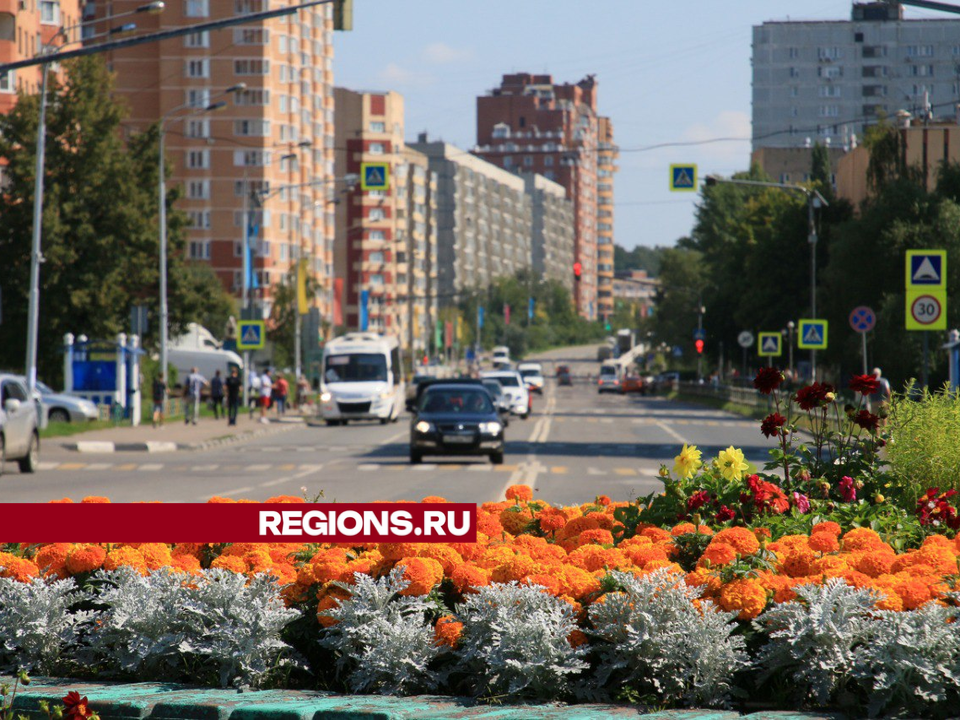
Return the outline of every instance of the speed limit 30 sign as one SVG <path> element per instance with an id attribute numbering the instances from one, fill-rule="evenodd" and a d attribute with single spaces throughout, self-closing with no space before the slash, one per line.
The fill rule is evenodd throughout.
<path id="1" fill-rule="evenodd" d="M 941 290 L 908 290 L 906 296 L 906 330 L 947 330 L 946 315 L 946 292 Z"/>

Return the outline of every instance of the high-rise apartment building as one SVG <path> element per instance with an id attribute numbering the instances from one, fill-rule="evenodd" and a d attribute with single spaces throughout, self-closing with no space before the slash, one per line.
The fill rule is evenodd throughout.
<path id="1" fill-rule="evenodd" d="M 437 198 L 438 174 L 430 169 L 429 157 L 407 146 L 403 154 L 403 162 L 398 170 L 398 187 L 405 189 L 406 205 L 406 222 L 404 227 L 403 219 L 398 219 L 398 234 L 403 231 L 406 241 L 403 259 L 407 268 L 406 287 L 407 346 L 414 352 L 413 358 L 438 349 L 434 341 L 438 320 L 439 299 L 437 295 L 438 275 L 436 248 L 437 236 Z M 404 277 L 398 276 L 398 285 L 403 286 Z M 397 237 L 401 245 L 404 238 Z"/>
<path id="2" fill-rule="evenodd" d="M 901 7 L 894 3 L 854 3 L 851 21 L 767 22 L 753 28 L 753 147 L 802 147 L 809 141 L 843 147 L 883 115 L 893 116 L 901 109 L 914 115 L 941 114 L 960 100 L 960 19 L 934 19 L 904 20 Z"/>
<path id="3" fill-rule="evenodd" d="M 0 3 L 0 64 L 29 59 L 39 55 L 43 47 L 51 44 L 62 45 L 65 38 L 59 34 L 62 29 L 73 28 L 66 40 L 75 41 L 80 38 L 81 0 L 6 0 Z M 0 114 L 6 114 L 16 105 L 18 90 L 30 94 L 39 93 L 41 82 L 41 66 L 34 66 L 0 75 Z"/>
<path id="4" fill-rule="evenodd" d="M 245 195 L 259 192 L 263 207 L 254 214 L 258 227 L 252 262 L 258 287 L 250 294 L 268 316 L 275 286 L 290 276 L 300 258 L 308 259 L 308 268 L 320 288 L 314 301 L 324 318 L 332 317 L 333 199 L 340 188 L 334 175 L 334 139 L 332 14 L 329 4 L 272 20 L 136 46 L 105 55 L 117 78 L 117 93 L 129 104 L 131 129 L 142 131 L 165 116 L 166 155 L 171 167 L 169 186 L 182 185 L 185 191 L 177 206 L 189 215 L 188 252 L 191 259 L 210 263 L 226 287 L 239 295 L 242 282 Z M 185 0 L 169 3 L 162 14 L 136 16 L 138 29 L 152 31 L 186 26 L 268 9 L 267 0 Z M 143 0 L 97 0 L 87 3 L 86 15 L 105 17 L 135 10 Z M 218 112 L 203 112 L 207 107 L 222 100 L 228 104 Z M 246 89 L 228 95 L 223 91 L 242 83 Z"/>
<path id="5" fill-rule="evenodd" d="M 571 270 L 574 260 L 575 233 L 573 206 L 566 196 L 566 192 L 561 185 L 536 173 L 522 174 L 525 184 L 525 190 L 531 201 L 531 233 L 532 267 L 535 277 L 557 280 L 573 295 L 575 281 Z"/>
<path id="6" fill-rule="evenodd" d="M 618 147 L 614 144 L 612 120 L 606 117 L 600 117 L 598 124 L 597 211 L 597 301 L 599 319 L 606 321 L 613 316 L 614 309 L 614 294 L 613 290 L 614 274 L 614 174 L 617 169 Z"/>
<path id="7" fill-rule="evenodd" d="M 504 170 L 454 146 L 440 141 L 430 141 L 422 134 L 419 141 L 409 146 L 428 157 L 431 170 L 436 174 L 437 252 L 437 292 L 443 305 L 455 305 L 461 293 L 487 288 L 497 278 L 509 276 L 532 268 L 532 201 L 521 176 Z"/>
<path id="8" fill-rule="evenodd" d="M 580 262 L 581 276 L 575 283 L 574 295 L 579 313 L 589 319 L 597 319 L 600 309 L 598 293 L 600 279 L 598 247 L 598 177 L 600 146 L 600 119 L 597 113 L 597 81 L 592 75 L 574 84 L 555 84 L 551 75 L 520 74 L 503 75 L 500 87 L 477 99 L 477 155 L 506 170 L 538 173 L 562 185 L 573 203 L 575 222 L 575 262 Z M 604 137 L 614 155 L 612 127 L 608 122 Z M 604 285 L 612 292 L 612 277 L 604 271 Z M 612 198 L 613 172 L 606 181 Z"/>
<path id="9" fill-rule="evenodd" d="M 340 301 L 345 309 L 344 321 L 348 328 L 367 329 L 403 336 L 406 313 L 403 303 L 407 294 L 408 263 L 406 225 L 407 218 L 406 173 L 400 169 L 404 162 L 404 98 L 396 92 L 359 92 L 343 88 L 335 88 L 336 119 L 336 171 L 339 176 L 360 175 L 365 163 L 385 163 L 388 168 L 388 190 L 364 189 L 361 184 L 352 185 L 338 205 L 335 271 L 343 290 Z"/>

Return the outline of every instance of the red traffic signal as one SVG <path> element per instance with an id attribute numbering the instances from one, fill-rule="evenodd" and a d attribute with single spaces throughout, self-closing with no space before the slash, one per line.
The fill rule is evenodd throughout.
<path id="1" fill-rule="evenodd" d="M 574 275 L 576 280 L 580 280 L 582 272 L 582 265 L 580 261 L 576 261 L 573 266 Z"/>
<path id="2" fill-rule="evenodd" d="M 704 340 L 700 339 L 696 339 L 695 344 L 696 351 L 699 355 L 703 353 L 704 345 Z"/>

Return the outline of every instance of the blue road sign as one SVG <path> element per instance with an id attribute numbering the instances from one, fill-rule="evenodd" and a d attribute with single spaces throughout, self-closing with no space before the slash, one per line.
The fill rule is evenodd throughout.
<path id="1" fill-rule="evenodd" d="M 705 329 L 695 329 L 693 332 L 693 340 L 705 340 Z"/>
<path id="2" fill-rule="evenodd" d="M 907 254 L 907 272 L 906 289 L 917 288 L 928 289 L 935 288 L 946 289 L 945 267 L 946 263 L 946 250 L 909 250 Z"/>
<path id="3" fill-rule="evenodd" d="M 673 349 L 673 356 L 679 358 L 683 356 L 683 350 L 681 346 L 675 346 Z"/>
<path id="4" fill-rule="evenodd" d="M 859 306 L 852 311 L 849 318 L 850 324 L 854 331 L 863 333 L 868 332 L 873 329 L 876 323 L 876 316 L 873 310 L 866 306 Z"/>
<path id="5" fill-rule="evenodd" d="M 672 164 L 670 167 L 670 190 L 675 191 L 696 191 L 697 187 L 697 166 L 694 164 Z"/>
<path id="6" fill-rule="evenodd" d="M 375 163 L 361 163 L 361 189 L 365 191 L 376 190 L 388 190 L 390 169 L 389 163 L 381 162 Z"/>
<path id="7" fill-rule="evenodd" d="M 238 323 L 238 337 L 236 345 L 238 349 L 244 350 L 263 349 L 265 341 L 265 323 L 261 320 L 240 320 Z"/>
<path id="8" fill-rule="evenodd" d="M 798 326 L 798 348 L 803 349 L 822 350 L 827 349 L 828 321 L 816 319 L 800 319 Z"/>

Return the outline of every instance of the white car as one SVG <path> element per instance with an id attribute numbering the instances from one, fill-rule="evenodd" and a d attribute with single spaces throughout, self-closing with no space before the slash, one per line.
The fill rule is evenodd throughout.
<path id="1" fill-rule="evenodd" d="M 81 422 L 99 420 L 99 411 L 96 404 L 87 399 L 71 395 L 58 393 L 42 382 L 37 381 L 36 386 L 42 411 L 41 420 L 41 426 L 44 426 L 43 420 L 50 422 Z M 26 377 L 18 376 L 19 380 L 26 384 Z"/>
<path id="2" fill-rule="evenodd" d="M 523 378 L 529 389 L 538 394 L 543 394 L 545 380 L 544 379 L 542 365 L 539 363 L 528 362 L 519 364 L 517 370 Z"/>
<path id="3" fill-rule="evenodd" d="M 530 396 L 524 380 L 517 371 L 493 371 L 481 373 L 481 379 L 495 379 L 501 384 L 504 393 L 510 402 L 510 411 L 524 420 L 529 417 L 531 409 Z"/>
<path id="4" fill-rule="evenodd" d="M 510 352 L 508 346 L 498 346 L 493 348 L 492 362 L 495 364 L 499 363 L 510 362 Z"/>
<path id="5" fill-rule="evenodd" d="M 30 401 L 26 384 L 13 375 L 0 374 L 0 475 L 4 472 L 5 460 L 17 460 L 21 473 L 34 473 L 38 469 L 40 441 L 38 426 L 38 405 L 36 401 Z"/>

